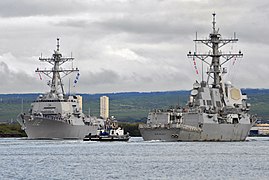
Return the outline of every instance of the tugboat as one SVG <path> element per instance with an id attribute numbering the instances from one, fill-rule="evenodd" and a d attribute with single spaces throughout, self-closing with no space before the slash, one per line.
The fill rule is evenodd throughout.
<path id="1" fill-rule="evenodd" d="M 28 113 L 23 113 L 19 114 L 17 120 L 20 124 L 22 128 L 30 139 L 83 139 L 87 133 L 96 134 L 97 130 L 104 125 L 103 120 L 97 118 L 84 115 L 82 111 L 82 97 L 79 95 L 69 95 L 65 94 L 63 84 L 62 78 L 74 72 L 78 73 L 74 82 L 75 83 L 77 82 L 79 75 L 79 70 L 74 68 L 70 69 L 64 69 L 60 67 L 60 66 L 69 61 L 73 61 L 75 59 L 71 57 L 66 58 L 61 55 L 59 48 L 59 37 L 57 40 L 57 48 L 51 58 L 44 58 L 40 57 L 39 60 L 43 62 L 47 62 L 53 66 L 52 69 L 39 70 L 39 68 L 34 72 L 41 73 L 47 76 L 51 79 L 48 84 L 50 87 L 50 92 L 43 95 L 39 95 L 35 101 L 31 105 L 31 107 Z"/>
<path id="2" fill-rule="evenodd" d="M 139 129 L 144 140 L 147 141 L 151 140 L 174 141 L 244 141 L 248 135 L 251 128 L 255 123 L 258 117 L 249 114 L 250 105 L 247 101 L 247 95 L 233 85 L 229 81 L 225 82 L 223 77 L 228 69 L 222 66 L 234 58 L 239 58 L 243 56 L 242 52 L 236 53 L 232 53 L 224 54 L 220 49 L 228 43 L 233 43 L 237 41 L 236 37 L 230 39 L 222 38 L 215 26 L 216 24 L 215 18 L 216 14 L 213 12 L 213 30 L 209 35 L 209 39 L 194 39 L 195 43 L 202 43 L 211 49 L 208 53 L 202 54 L 189 52 L 187 56 L 193 59 L 194 63 L 196 58 L 208 65 L 207 79 L 200 82 L 196 81 L 193 85 L 193 89 L 191 91 L 188 103 L 185 107 L 172 108 L 167 110 L 155 110 L 149 113 L 146 124 L 140 124 Z M 206 60 L 211 57 L 211 61 Z"/>
<path id="3" fill-rule="evenodd" d="M 269 123 L 268 121 L 264 121 L 260 120 L 256 122 L 256 123 L 251 129 L 249 133 L 249 137 L 269 137 Z"/>
<path id="4" fill-rule="evenodd" d="M 84 141 L 128 141 L 130 138 L 129 133 L 124 134 L 124 128 L 123 130 L 120 126 L 119 128 L 117 122 L 113 117 L 111 119 L 107 119 L 105 124 L 105 128 L 103 129 L 99 129 L 97 130 L 97 134 L 95 135 L 90 134 L 85 136 L 83 140 Z"/>

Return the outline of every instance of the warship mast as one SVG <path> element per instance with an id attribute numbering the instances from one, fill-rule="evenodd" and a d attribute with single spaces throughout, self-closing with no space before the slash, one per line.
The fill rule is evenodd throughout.
<path id="1" fill-rule="evenodd" d="M 212 30 L 209 34 L 209 38 L 203 40 L 195 38 L 195 49 L 194 53 L 189 52 L 186 56 L 193 58 L 193 62 L 197 75 L 198 73 L 195 58 L 198 58 L 202 63 L 202 68 L 204 63 L 208 65 L 207 76 L 207 81 L 204 81 L 203 76 L 201 82 L 196 81 L 193 85 L 188 102 L 184 108 L 171 108 L 167 110 L 156 110 L 149 112 L 146 124 L 139 125 L 139 129 L 142 136 L 145 141 L 151 140 L 172 141 L 174 142 L 179 141 L 244 141 L 248 135 L 251 128 L 256 121 L 256 117 L 248 113 L 250 109 L 250 105 L 247 101 L 247 95 L 243 94 L 241 90 L 233 85 L 229 82 L 224 82 L 223 75 L 227 72 L 226 68 L 222 66 L 233 58 L 237 58 L 244 57 L 240 50 L 239 53 L 222 53 L 221 48 L 227 44 L 239 41 L 235 37 L 226 39 L 222 38 L 217 28 L 216 30 L 216 14 L 213 12 Z M 196 44 L 201 43 L 209 47 L 210 51 L 203 54 L 197 53 Z"/>
<path id="2" fill-rule="evenodd" d="M 72 61 L 75 59 L 72 57 L 62 57 L 62 53 L 61 55 L 60 50 L 59 38 L 57 38 L 57 46 L 56 44 L 57 49 L 53 51 L 55 52 L 54 53 L 51 58 L 42 58 L 42 55 L 39 59 L 40 61 L 49 63 L 54 66 L 53 67 L 51 70 L 45 70 L 47 69 L 41 70 L 38 67 L 37 70 L 34 72 L 42 73 L 51 79 L 51 83 L 47 84 L 51 87 L 50 92 L 50 94 L 56 94 L 56 95 L 60 93 L 62 94 L 65 95 L 63 85 L 62 79 L 66 76 L 73 72 L 77 72 L 79 71 L 78 68 L 74 69 L 75 68 L 69 69 L 64 69 L 60 68 L 61 65 L 68 61 Z M 61 73 L 63 74 L 61 78 Z"/>
<path id="3" fill-rule="evenodd" d="M 221 66 L 233 58 L 238 58 L 243 57 L 243 55 L 240 50 L 239 53 L 235 53 L 223 54 L 219 49 L 229 43 L 233 43 L 238 41 L 234 34 L 234 38 L 226 39 L 222 39 L 220 33 L 219 35 L 219 30 L 220 29 L 216 30 L 216 13 L 213 13 L 213 19 L 212 23 L 213 25 L 212 29 L 213 29 L 212 33 L 210 33 L 209 38 L 204 40 L 195 38 L 194 42 L 199 42 L 204 44 L 209 47 L 212 51 L 212 54 L 209 50 L 209 53 L 205 54 L 201 54 L 196 52 L 192 53 L 191 54 L 191 50 L 187 56 L 194 59 L 196 57 L 205 63 L 210 67 L 208 73 L 207 71 L 208 76 L 207 83 L 208 83 L 210 77 L 213 79 L 212 88 L 220 88 L 221 86 L 221 76 L 223 72 L 221 68 Z M 209 57 L 213 58 L 212 59 L 211 63 L 210 63 L 205 60 Z M 221 63 L 220 58 L 224 58 L 224 62 Z"/>

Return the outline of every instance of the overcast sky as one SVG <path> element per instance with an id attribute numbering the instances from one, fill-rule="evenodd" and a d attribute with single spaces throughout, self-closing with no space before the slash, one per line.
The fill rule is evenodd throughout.
<path id="1" fill-rule="evenodd" d="M 217 27 L 223 38 L 231 38 L 235 31 L 239 42 L 225 47 L 221 52 L 237 52 L 241 50 L 244 55 L 243 59 L 234 59 L 225 66 L 229 68 L 225 78 L 240 88 L 269 88 L 269 60 L 268 56 L 269 48 L 269 0 L 182 0 L 90 0 L 86 1 L 76 0 L 0 0 L 0 76 L 2 80 L 0 93 L 28 93 L 49 91 L 47 84 L 48 79 L 43 76 L 41 81 L 39 75 L 34 72 L 36 68 L 52 68 L 49 64 L 39 62 L 38 58 L 42 52 L 42 57 L 50 57 L 56 48 L 56 38 L 60 37 L 60 49 L 64 57 L 72 55 L 76 60 L 72 63 L 67 63 L 65 68 L 78 67 L 81 75 L 77 84 L 73 91 L 81 93 L 100 93 L 138 91 L 152 91 L 185 90 L 191 89 L 194 81 L 201 80 L 201 63 L 197 60 L 199 75 L 195 73 L 192 59 L 187 58 L 186 54 L 194 49 L 193 40 L 197 31 L 199 38 L 205 39 L 212 30 L 212 12 L 216 12 Z M 199 44 L 197 52 L 206 53 L 208 49 Z M 67 90 L 69 78 L 67 77 L 64 84 Z M 76 74 L 70 76 L 71 86 Z"/>

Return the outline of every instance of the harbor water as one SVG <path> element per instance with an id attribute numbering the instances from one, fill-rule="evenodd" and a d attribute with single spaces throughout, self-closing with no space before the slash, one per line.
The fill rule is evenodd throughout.
<path id="1" fill-rule="evenodd" d="M 246 142 L 164 142 L 152 141 L 146 142 L 139 138 L 131 138 L 129 142 L 85 142 L 81 140 L 30 140 L 11 138 L 4 138 L 0 139 L 0 180 L 11 179 L 101 179 L 185 179 L 269 179 L 269 138 L 256 138 L 248 138 Z"/>

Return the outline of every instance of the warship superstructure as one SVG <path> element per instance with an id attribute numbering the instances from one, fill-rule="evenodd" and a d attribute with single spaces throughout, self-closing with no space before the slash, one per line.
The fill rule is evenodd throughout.
<path id="1" fill-rule="evenodd" d="M 28 113 L 21 113 L 18 117 L 18 121 L 27 134 L 28 138 L 35 139 L 51 139 L 55 138 L 66 139 L 83 139 L 88 133 L 96 134 L 97 130 L 104 125 L 103 120 L 98 118 L 84 115 L 82 111 L 82 96 L 78 95 L 69 95 L 65 94 L 63 84 L 62 78 L 70 74 L 75 72 L 79 75 L 79 70 L 76 68 L 64 69 L 60 66 L 69 61 L 73 61 L 75 59 L 72 57 L 63 57 L 59 50 L 59 38 L 57 38 L 57 48 L 51 58 L 44 58 L 40 57 L 39 60 L 43 62 L 48 62 L 53 66 L 52 69 L 47 69 L 42 70 L 38 68 L 35 72 L 42 73 L 47 76 L 51 79 L 48 83 L 50 87 L 50 92 L 39 96 L 31 105 L 31 107 Z M 73 82 L 77 83 L 77 79 Z"/>
<path id="2" fill-rule="evenodd" d="M 166 110 L 155 110 L 149 113 L 146 124 L 140 124 L 139 127 L 141 134 L 144 140 L 179 141 L 244 141 L 248 135 L 249 131 L 256 121 L 256 116 L 249 114 L 250 105 L 247 101 L 247 95 L 243 94 L 241 90 L 232 85 L 229 81 L 225 82 L 223 77 L 227 70 L 223 65 L 232 59 L 244 56 L 241 52 L 237 53 L 231 53 L 225 54 L 220 50 L 224 45 L 238 41 L 236 37 L 229 39 L 222 38 L 215 26 L 216 24 L 215 18 L 216 14 L 213 12 L 213 31 L 209 35 L 209 39 L 199 40 L 196 38 L 194 43 L 201 43 L 207 46 L 212 50 L 205 54 L 193 53 L 189 52 L 187 56 L 191 58 L 196 58 L 208 65 L 207 76 L 206 80 L 202 79 L 201 82 L 196 81 L 193 85 L 193 89 L 191 90 L 188 103 L 185 107 L 179 107 Z M 208 63 L 207 59 L 211 59 Z"/>

